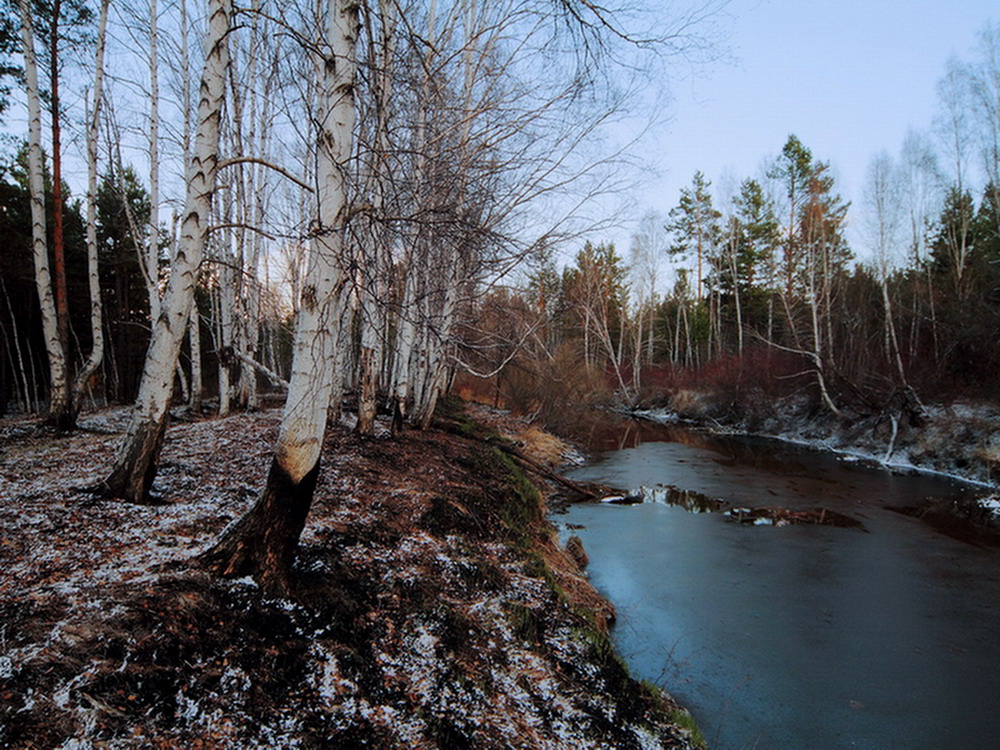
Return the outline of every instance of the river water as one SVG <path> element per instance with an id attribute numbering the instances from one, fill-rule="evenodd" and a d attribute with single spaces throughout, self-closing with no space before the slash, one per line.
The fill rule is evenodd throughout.
<path id="1" fill-rule="evenodd" d="M 842 461 L 830 455 L 764 439 L 712 437 L 689 430 L 624 422 L 590 436 L 600 458 L 568 476 L 624 489 L 662 484 L 703 493 L 741 506 L 824 507 L 859 519 L 865 530 L 810 525 L 781 527 L 740 525 L 717 513 L 698 513 L 650 502 L 630 506 L 579 504 L 554 520 L 581 538 L 590 557 L 590 579 L 617 607 L 616 643 L 635 675 L 665 687 L 693 712 L 710 746 L 716 750 L 865 748 L 895 750 L 1000 748 L 1000 550 L 979 547 L 941 535 L 915 519 L 884 509 L 966 491 L 943 477 L 903 476 Z"/>

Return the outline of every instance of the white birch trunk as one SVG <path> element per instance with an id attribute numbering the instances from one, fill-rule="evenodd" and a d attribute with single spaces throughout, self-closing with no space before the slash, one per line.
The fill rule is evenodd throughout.
<path id="1" fill-rule="evenodd" d="M 172 265 L 160 316 L 155 320 L 138 394 L 130 425 L 110 475 L 105 481 L 103 491 L 108 495 L 138 502 L 146 499 L 154 477 L 173 386 L 174 371 L 188 321 L 200 264 L 206 243 L 219 158 L 219 121 L 225 93 L 226 75 L 229 61 L 227 39 L 231 24 L 232 8 L 230 0 L 209 0 L 209 30 L 205 46 L 206 55 L 200 90 L 194 151 L 187 183 L 187 197 L 182 221 L 180 242 Z"/>
<path id="2" fill-rule="evenodd" d="M 86 236 L 88 264 L 88 284 L 91 307 L 91 330 L 92 344 L 90 354 L 84 366 L 78 374 L 72 392 L 72 408 L 74 417 L 79 413 L 83 391 L 103 360 L 104 345 L 101 295 L 98 260 L 96 203 L 98 176 L 97 171 L 97 156 L 101 107 L 103 98 L 103 69 L 109 0 L 102 0 L 100 7 L 97 39 L 95 80 L 92 105 L 88 120 L 87 150 L 88 175 Z"/>
<path id="3" fill-rule="evenodd" d="M 180 31 L 181 77 L 182 139 L 183 161 L 185 178 L 189 174 L 191 147 L 190 69 L 189 50 L 189 28 L 186 0 L 180 0 Z M 203 372 L 201 360 L 201 342 L 200 317 L 196 295 L 193 295 L 188 334 L 191 368 L 190 398 L 189 403 L 191 411 L 196 414 L 201 412 L 204 391 Z M 199 283 L 196 279 L 195 289 Z"/>
<path id="4" fill-rule="evenodd" d="M 30 7 L 27 0 L 19 0 L 21 23 L 21 35 L 28 110 L 28 157 L 29 189 L 31 201 L 32 243 L 36 285 L 40 303 L 42 327 L 50 373 L 50 398 L 48 420 L 59 419 L 67 413 L 69 390 L 66 356 L 59 337 L 55 304 L 52 288 L 52 277 L 48 259 L 41 137 L 41 105 Z"/>
<path id="5" fill-rule="evenodd" d="M 218 328 L 216 348 L 218 355 L 219 408 L 218 413 L 220 417 L 229 416 L 231 409 L 232 385 L 230 375 L 231 354 L 233 347 L 232 307 L 234 303 L 232 271 L 230 264 L 231 259 L 227 254 L 221 268 L 221 281 L 216 290 L 218 302 Z"/>
<path id="6" fill-rule="evenodd" d="M 146 275 L 151 325 L 154 325 L 160 313 L 159 278 L 159 251 L 160 241 L 159 218 L 159 102 L 158 51 L 158 13 L 157 0 L 150 0 L 149 6 L 150 20 L 150 40 L 149 62 L 150 84 L 150 124 L 148 145 L 150 165 L 150 205 L 149 232 L 145 258 Z"/>
<path id="7" fill-rule="evenodd" d="M 888 290 L 888 286 L 885 271 L 880 282 L 885 320 L 885 331 L 888 354 L 893 358 L 900 380 L 900 384 L 905 387 L 907 382 L 894 322 L 891 302 Z"/>
<path id="8" fill-rule="evenodd" d="M 188 333 L 190 352 L 191 369 L 190 400 L 189 404 L 192 412 L 200 413 L 202 406 L 202 399 L 204 390 L 201 357 L 200 316 L 196 295 L 192 299 L 191 313 L 189 319 L 189 329 Z"/>
<path id="9" fill-rule="evenodd" d="M 378 298 L 383 295 L 383 280 L 389 276 L 390 264 L 386 225 L 378 221 L 370 223 L 371 250 L 363 267 L 365 271 L 361 293 L 362 329 L 360 362 L 357 430 L 362 435 L 374 435 L 377 393 L 382 369 L 381 365 L 383 345 L 386 334 L 385 302 Z M 383 182 L 391 177 L 384 173 L 387 167 L 384 159 L 390 148 L 389 129 L 389 109 L 392 92 L 392 76 L 396 44 L 396 18 L 393 3 L 383 0 L 378 3 L 381 26 L 381 37 L 378 49 L 372 51 L 374 66 L 379 72 L 375 80 L 375 115 L 374 152 L 368 156 L 368 191 L 371 197 L 373 214 L 384 221 L 385 198 Z"/>
<path id="10" fill-rule="evenodd" d="M 355 116 L 354 91 L 356 68 L 355 51 L 358 29 L 358 7 L 353 0 L 328 0 L 325 58 L 319 62 L 320 90 L 317 119 L 320 124 L 317 153 L 317 221 L 313 234 L 312 251 L 300 307 L 288 395 L 265 491 L 248 513 L 201 559 L 219 575 L 252 575 L 270 595 L 288 595 L 291 563 L 312 501 L 329 408 L 336 383 L 334 354 L 343 301 L 341 271 L 344 223 L 347 212 L 345 168 L 351 157 Z"/>
<path id="11" fill-rule="evenodd" d="M 406 414 L 406 404 L 412 392 L 411 363 L 415 342 L 416 330 L 412 320 L 413 286 L 411 274 L 404 272 L 404 286 L 400 308 L 400 313 L 397 318 L 397 329 L 392 376 L 393 397 L 393 431 L 397 433 L 402 429 Z M 408 266 L 404 264 L 404 270 Z"/>
<path id="12" fill-rule="evenodd" d="M 298 484 L 317 466 L 334 385 L 333 356 L 340 319 L 341 260 L 343 252 L 343 226 L 347 205 L 344 165 L 351 155 L 355 112 L 353 87 L 356 69 L 355 44 L 357 37 L 357 6 L 349 0 L 329 0 L 326 43 L 330 46 L 328 59 L 323 60 L 318 118 L 321 128 L 318 139 L 317 180 L 318 220 L 312 243 L 309 266 L 301 300 L 288 396 L 275 452 L 276 461 L 293 483 Z"/>

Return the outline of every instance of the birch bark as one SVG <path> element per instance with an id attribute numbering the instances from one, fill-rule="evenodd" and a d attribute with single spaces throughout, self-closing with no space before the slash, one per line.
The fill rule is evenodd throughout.
<path id="1" fill-rule="evenodd" d="M 151 322 L 154 326 L 160 312 L 159 279 L 159 250 L 160 246 L 159 213 L 159 88 L 158 61 L 158 13 L 157 0 L 150 0 L 149 7 L 150 21 L 149 54 L 150 92 L 150 125 L 148 145 L 150 164 L 150 211 L 148 240 L 144 261 Z"/>
<path id="2" fill-rule="evenodd" d="M 362 267 L 364 275 L 360 292 L 361 322 L 361 349 L 359 359 L 358 434 L 373 436 L 383 343 L 386 335 L 384 303 L 379 292 L 384 292 L 383 280 L 388 276 L 390 263 L 385 212 L 385 181 L 388 177 L 385 156 L 390 150 L 389 125 L 389 110 L 392 94 L 392 76 L 396 47 L 396 18 L 393 4 L 384 0 L 379 1 L 379 14 L 381 34 L 378 45 L 370 41 L 372 69 L 379 71 L 374 81 L 375 128 L 373 153 L 369 154 L 368 169 L 368 192 L 371 198 L 372 213 L 377 219 L 370 224 L 369 237 L 371 244 L 368 254 L 360 253 L 365 258 Z"/>
<path id="3" fill-rule="evenodd" d="M 329 408 L 340 379 L 335 379 L 335 352 L 342 312 L 342 274 L 343 232 L 347 209 L 345 165 L 351 157 L 355 115 L 354 92 L 357 65 L 355 55 L 358 32 L 358 6 L 355 0 L 329 0 L 326 9 L 325 53 L 319 64 L 319 86 L 317 167 L 317 221 L 313 233 L 310 261 L 299 312 L 289 391 L 266 485 L 258 501 L 202 558 L 203 564 L 221 576 L 251 575 L 271 595 L 286 596 L 290 590 L 290 575 L 294 552 L 307 517 L 319 471 L 319 462 Z"/>
<path id="4" fill-rule="evenodd" d="M 41 103 L 30 6 L 27 0 L 18 0 L 21 19 L 21 37 L 24 62 L 29 127 L 28 150 L 29 189 L 31 200 L 32 243 L 36 285 L 40 304 L 42 326 L 50 372 L 50 399 L 47 421 L 60 425 L 69 409 L 69 383 L 65 352 L 60 339 L 55 301 L 52 290 L 52 276 L 49 264 L 47 243 L 41 136 Z"/>
<path id="5" fill-rule="evenodd" d="M 156 466 L 166 424 L 167 410 L 172 393 L 175 368 L 188 322 L 199 268 L 207 237 L 219 157 L 219 127 L 229 61 L 227 37 L 231 27 L 232 8 L 230 0 L 209 0 L 209 28 L 205 48 L 206 54 L 200 89 L 194 152 L 187 182 L 187 196 L 181 227 L 181 237 L 172 266 L 159 317 L 153 323 L 153 330 L 137 398 L 128 430 L 111 471 L 100 487 L 102 494 L 135 502 L 146 501 L 156 472 Z"/>
<path id="6" fill-rule="evenodd" d="M 109 0 L 102 0 L 100 7 L 97 39 L 95 83 L 93 93 L 93 103 L 88 121 L 87 148 L 88 176 L 86 237 L 88 265 L 88 284 L 91 307 L 91 331 L 92 343 L 90 355 L 76 378 L 71 395 L 71 418 L 74 423 L 79 412 L 84 390 L 103 360 L 104 345 L 101 294 L 98 262 L 96 200 L 97 194 L 97 156 L 101 107 L 103 98 L 103 69 Z"/>

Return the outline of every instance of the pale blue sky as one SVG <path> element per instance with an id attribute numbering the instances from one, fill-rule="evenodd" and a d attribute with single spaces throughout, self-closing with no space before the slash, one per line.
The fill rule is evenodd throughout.
<path id="1" fill-rule="evenodd" d="M 909 128 L 928 131 L 937 112 L 936 85 L 950 56 L 971 57 L 977 34 L 989 20 L 1000 20 L 1000 5 L 994 0 L 840 0 L 831 3 L 808 0 L 731 0 L 726 21 L 734 64 L 716 63 L 671 84 L 671 120 L 651 133 L 660 176 L 638 195 L 637 205 L 666 212 L 677 202 L 679 190 L 699 168 L 718 186 L 727 173 L 736 181 L 757 174 L 764 159 L 778 153 L 790 132 L 796 134 L 817 158 L 832 162 L 843 197 L 858 204 L 869 159 L 883 148 L 895 157 Z M 609 234 L 623 251 L 627 249 L 631 229 Z"/>

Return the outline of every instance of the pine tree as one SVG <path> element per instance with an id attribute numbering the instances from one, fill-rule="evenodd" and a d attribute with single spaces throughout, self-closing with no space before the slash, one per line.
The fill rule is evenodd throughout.
<path id="1" fill-rule="evenodd" d="M 722 235 L 720 222 L 721 212 L 714 208 L 709 188 L 711 184 L 700 171 L 696 171 L 693 177 L 691 187 L 681 189 L 681 196 L 677 206 L 670 210 L 667 229 L 673 236 L 674 241 L 669 250 L 670 255 L 687 256 L 694 254 L 696 258 L 696 277 L 695 288 L 697 301 L 701 302 L 703 295 L 703 266 L 706 259 L 715 254 Z"/>
<path id="2" fill-rule="evenodd" d="M 783 274 L 785 278 L 785 297 L 792 297 L 794 281 L 800 262 L 800 250 L 799 219 L 801 208 L 813 170 L 812 152 L 793 134 L 789 136 L 779 157 L 767 172 L 767 177 L 780 182 L 787 202 L 786 209 L 787 219 L 783 250 Z"/>

